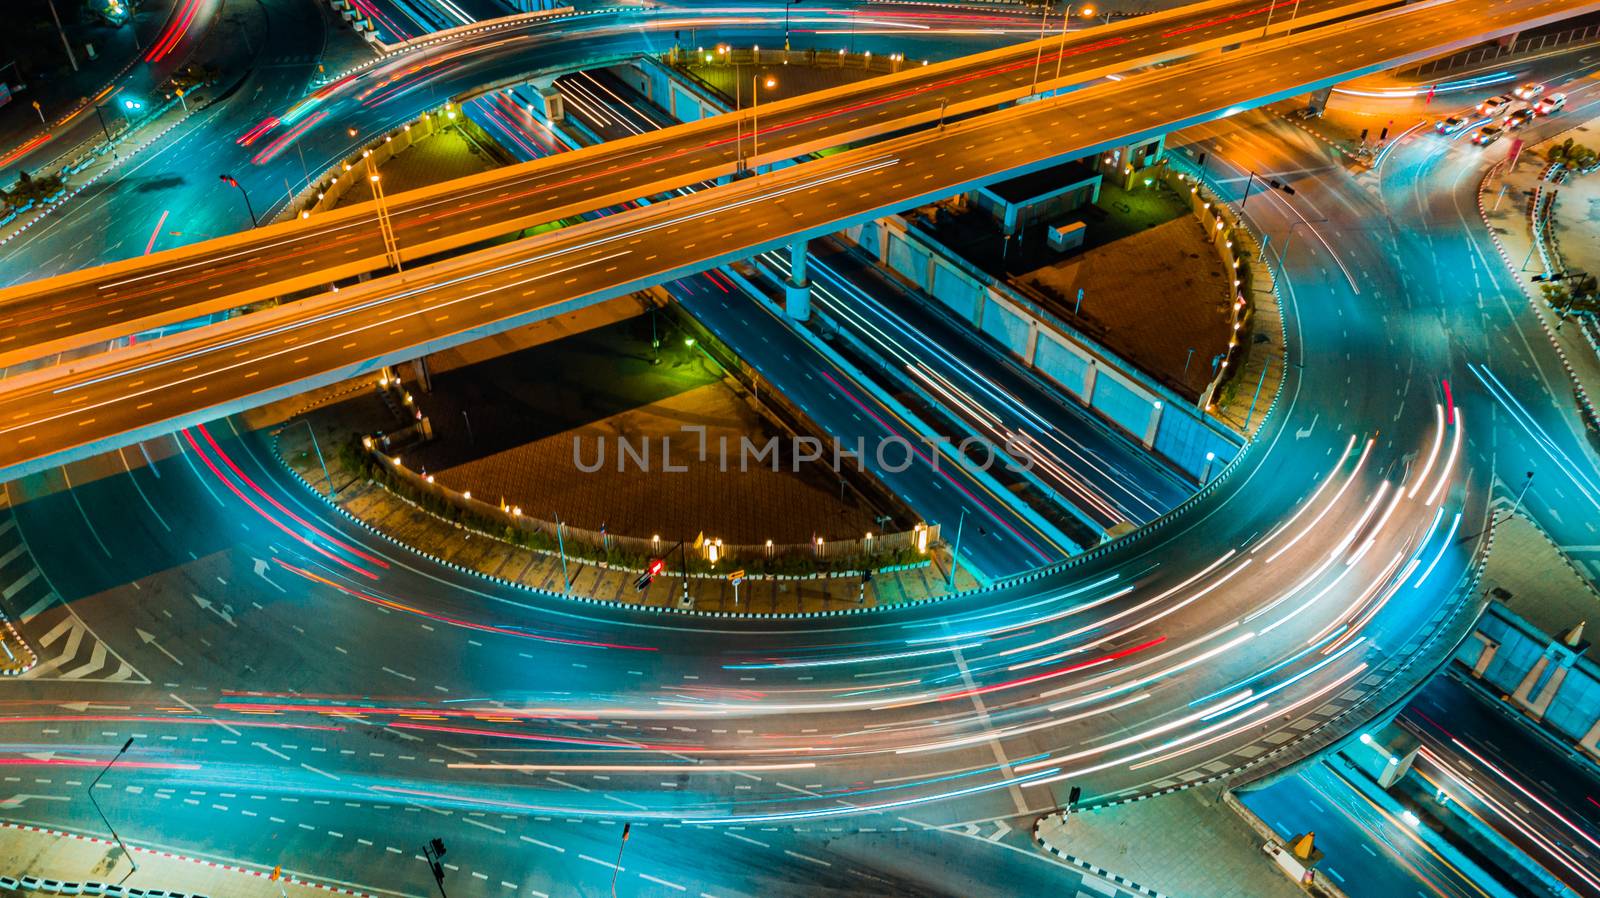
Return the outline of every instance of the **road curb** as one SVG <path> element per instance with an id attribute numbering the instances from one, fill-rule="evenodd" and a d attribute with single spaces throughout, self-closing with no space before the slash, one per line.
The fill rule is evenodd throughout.
<path id="1" fill-rule="evenodd" d="M 263 879 L 271 879 L 273 871 L 247 867 L 136 845 L 128 845 L 126 851 L 180 861 L 233 873 L 240 873 Z M 57 839 L 67 839 L 112 847 L 119 845 L 113 840 L 29 824 L 0 821 L 0 830 L 10 830 L 47 835 Z M 282 882 L 358 898 L 380 898 L 375 894 L 341 886 L 337 886 L 301 878 L 293 873 L 284 872 L 280 876 Z M 188 898 L 207 898 L 202 895 L 194 894 Z M 68 886 L 81 884 L 62 881 Z M 168 892 L 174 896 L 186 893 Z"/>
<path id="2" fill-rule="evenodd" d="M 1148 898 L 1173 898 L 1164 893 L 1142 885 L 1063 851 L 1052 843 L 1042 832 L 1042 825 L 1048 820 L 1063 816 L 1058 813 L 1045 816 L 1035 822 L 1033 833 L 1034 842 L 1043 850 L 1064 861 L 1087 871 L 1102 879 L 1107 880 L 1123 888 Z"/>
<path id="3" fill-rule="evenodd" d="M 1596 411 L 1592 401 L 1538 304 L 1540 300 L 1528 290 L 1524 279 L 1514 266 L 1511 258 L 1489 218 L 1484 199 L 1484 187 L 1492 177 L 1504 167 L 1504 161 L 1489 167 L 1480 181 L 1476 194 L 1477 205 L 1483 225 L 1513 280 L 1529 305 L 1561 363 L 1576 397 L 1585 415 L 1591 420 L 1596 420 Z M 1536 244 L 1538 238 L 1530 232 L 1530 242 Z"/>

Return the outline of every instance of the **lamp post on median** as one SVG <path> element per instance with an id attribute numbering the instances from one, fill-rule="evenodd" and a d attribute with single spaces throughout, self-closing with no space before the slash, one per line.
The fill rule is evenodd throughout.
<path id="1" fill-rule="evenodd" d="M 751 162 L 751 168 L 752 174 L 756 174 L 760 171 L 757 159 L 759 152 L 759 109 L 760 87 L 773 88 L 777 85 L 776 79 L 768 74 L 763 83 L 761 75 L 755 75 L 752 80 L 753 100 L 751 138 L 752 143 Z"/>
<path id="2" fill-rule="evenodd" d="M 376 208 L 376 215 L 383 244 L 385 257 L 394 267 L 397 272 L 403 271 L 401 256 L 382 186 L 381 177 L 374 167 L 371 159 L 370 150 L 363 150 L 363 157 L 366 161 L 369 183 L 372 189 Z"/>
<path id="3" fill-rule="evenodd" d="M 259 223 L 251 202 L 247 192 L 239 182 L 232 176 L 228 174 L 223 174 L 219 176 L 222 182 L 238 189 L 243 196 L 252 223 L 252 227 L 258 227 Z"/>
<path id="4" fill-rule="evenodd" d="M 1061 74 L 1063 60 L 1065 55 L 1065 43 L 1069 24 L 1071 17 L 1070 5 L 1064 9 L 1062 18 L 1060 35 L 1057 48 L 1057 62 L 1054 79 L 1059 79 Z M 1095 13 L 1094 6 L 1085 6 L 1080 11 L 1080 16 L 1092 19 Z"/>
<path id="5" fill-rule="evenodd" d="M 106 774 L 121 756 L 130 748 L 134 741 L 134 737 L 129 737 L 111 760 L 92 781 L 88 788 L 88 795 L 97 812 L 132 867 L 132 872 L 136 872 L 138 867 L 131 854 L 107 818 L 94 793 L 95 789 Z"/>
<path id="6" fill-rule="evenodd" d="M 101 105 L 97 103 L 93 105 L 99 121 L 101 125 L 107 144 L 111 143 L 111 136 L 107 125 L 103 115 L 103 111 Z M 41 115 L 41 122 L 43 120 Z"/>
<path id="7" fill-rule="evenodd" d="M 1044 40 L 1051 3 L 1047 0 L 1042 5 L 1042 12 L 1036 54 L 1035 70 L 1030 88 L 1030 96 L 1035 95 L 1041 65 Z M 1064 11 L 1063 16 L 1063 34 L 1067 15 Z"/>

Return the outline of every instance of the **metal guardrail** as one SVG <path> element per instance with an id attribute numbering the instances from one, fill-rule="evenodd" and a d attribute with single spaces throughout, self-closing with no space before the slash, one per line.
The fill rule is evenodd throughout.
<path id="1" fill-rule="evenodd" d="M 1508 44 L 1495 44 L 1466 50 L 1401 71 L 1399 75 L 1418 77 L 1459 69 L 1530 53 L 1536 53 L 1591 41 L 1600 41 L 1600 23 L 1560 33 L 1535 36 L 1518 40 Z"/>

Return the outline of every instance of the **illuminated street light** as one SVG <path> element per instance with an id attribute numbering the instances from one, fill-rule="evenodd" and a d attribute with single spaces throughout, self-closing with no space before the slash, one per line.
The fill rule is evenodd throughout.
<path id="1" fill-rule="evenodd" d="M 768 74 L 763 83 L 760 76 L 754 76 L 752 80 L 753 101 L 751 137 L 752 141 L 752 173 L 758 172 L 759 165 L 753 161 L 759 156 L 759 105 L 760 91 L 758 85 L 771 89 L 777 86 L 777 80 Z"/>
<path id="2" fill-rule="evenodd" d="M 373 166 L 371 159 L 367 157 L 368 178 L 371 185 L 375 201 L 380 232 L 384 245 L 385 258 L 394 266 L 396 271 L 402 271 L 403 267 L 397 237 L 395 233 L 383 190 L 380 176 Z"/>
<path id="3" fill-rule="evenodd" d="M 232 176 L 228 174 L 223 174 L 219 176 L 222 182 L 238 189 L 244 198 L 246 206 L 252 222 L 252 227 L 258 227 L 259 223 L 247 192 L 243 186 Z"/>

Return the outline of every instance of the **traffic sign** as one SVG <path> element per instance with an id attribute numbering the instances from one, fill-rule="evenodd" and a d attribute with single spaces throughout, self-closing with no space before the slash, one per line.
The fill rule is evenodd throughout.
<path id="1" fill-rule="evenodd" d="M 728 573 L 728 577 L 729 581 L 734 584 L 738 584 L 744 580 L 746 575 L 746 571 L 742 569 Z"/>

